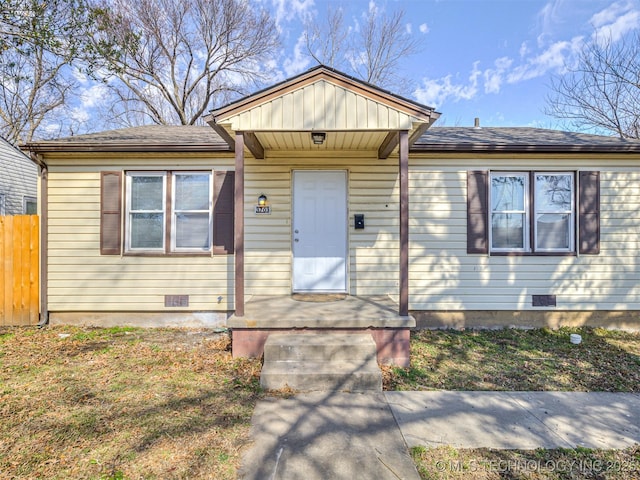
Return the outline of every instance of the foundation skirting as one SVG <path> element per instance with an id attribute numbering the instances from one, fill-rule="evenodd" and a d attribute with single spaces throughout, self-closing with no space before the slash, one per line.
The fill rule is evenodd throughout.
<path id="1" fill-rule="evenodd" d="M 640 311 L 631 310 L 611 311 L 528 310 L 514 311 L 499 311 L 412 311 L 411 316 L 415 318 L 417 329 L 434 328 L 449 328 L 453 329 L 472 328 L 528 328 L 595 327 L 631 331 L 640 331 Z"/>

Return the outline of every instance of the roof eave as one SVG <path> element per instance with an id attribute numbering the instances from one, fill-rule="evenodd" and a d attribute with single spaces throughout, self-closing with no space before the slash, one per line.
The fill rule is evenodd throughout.
<path id="1" fill-rule="evenodd" d="M 640 153 L 640 145 L 611 146 L 599 145 L 495 145 L 473 144 L 433 144 L 427 145 L 421 144 L 415 145 L 411 149 L 411 153 L 476 153 L 480 152 L 513 153 Z"/>
<path id="2" fill-rule="evenodd" d="M 115 152 L 178 152 L 182 153 L 199 152 L 230 152 L 228 145 L 224 144 L 217 145 L 207 144 L 182 145 L 178 144 L 131 144 L 127 143 L 119 144 L 45 144 L 32 143 L 34 144 L 25 144 L 20 148 L 36 153 L 70 152 L 77 153 L 106 152 L 104 153 Z"/>

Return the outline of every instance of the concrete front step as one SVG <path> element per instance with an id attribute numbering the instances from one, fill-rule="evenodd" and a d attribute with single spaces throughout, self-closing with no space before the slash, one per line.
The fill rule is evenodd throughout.
<path id="1" fill-rule="evenodd" d="M 314 334 L 271 334 L 265 344 L 264 362 L 261 374 L 261 386 L 267 389 L 279 389 L 288 387 L 298 391 L 382 391 L 382 375 L 376 360 L 376 346 L 370 334 L 351 334 L 318 333 Z"/>
<path id="2" fill-rule="evenodd" d="M 266 361 L 334 361 L 358 359 L 376 359 L 377 352 L 375 343 L 370 334 L 352 333 L 307 333 L 303 334 L 270 334 L 264 348 L 264 357 Z"/>

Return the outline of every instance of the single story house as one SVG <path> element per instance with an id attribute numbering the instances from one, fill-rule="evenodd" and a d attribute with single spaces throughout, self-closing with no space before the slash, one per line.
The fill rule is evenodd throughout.
<path id="1" fill-rule="evenodd" d="M 35 214 L 37 209 L 37 192 L 38 168 L 24 153 L 0 135 L 0 215 L 12 215 Z"/>
<path id="2" fill-rule="evenodd" d="M 232 327 L 234 355 L 259 354 L 268 332 L 287 328 L 371 330 L 380 349 L 391 348 L 384 362 L 407 363 L 409 329 L 416 326 L 449 327 L 531 325 L 599 325 L 618 328 L 640 327 L 640 141 L 532 128 L 433 127 L 439 112 L 321 65 L 297 76 L 211 112 L 205 119 L 210 126 L 145 126 L 32 143 L 25 146 L 42 171 L 43 316 L 53 323 L 97 323 L 206 324 Z M 286 301 L 296 293 L 345 295 L 360 302 L 353 311 L 364 311 L 372 304 L 393 314 L 358 322 L 348 316 L 334 323 L 302 318 L 289 322 L 269 316 L 275 301 Z"/>

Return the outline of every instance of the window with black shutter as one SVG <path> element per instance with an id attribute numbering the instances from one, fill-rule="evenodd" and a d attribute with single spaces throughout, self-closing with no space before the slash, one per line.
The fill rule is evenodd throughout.
<path id="1" fill-rule="evenodd" d="M 132 171 L 128 172 L 101 172 L 101 255 L 137 254 L 196 254 L 200 253 L 233 254 L 234 227 L 234 172 L 188 171 Z"/>
<path id="2" fill-rule="evenodd" d="M 587 171 L 574 172 L 470 171 L 467 176 L 467 253 L 564 254 L 568 253 L 599 254 L 600 228 L 599 172 Z M 576 193 L 576 179 L 579 185 Z"/>

